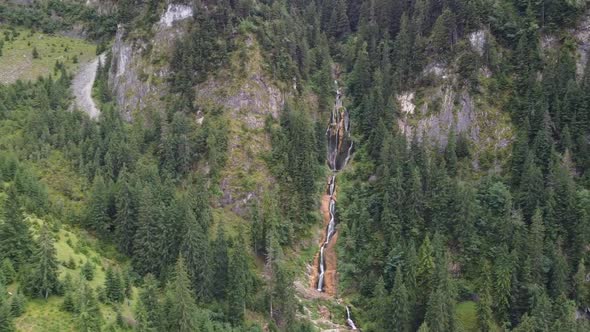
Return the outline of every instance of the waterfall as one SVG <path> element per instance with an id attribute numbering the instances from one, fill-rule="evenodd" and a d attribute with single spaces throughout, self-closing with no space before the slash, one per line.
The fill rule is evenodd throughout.
<path id="1" fill-rule="evenodd" d="M 348 306 L 346 306 L 347 319 L 347 323 L 349 327 L 353 330 L 357 330 L 357 328 L 354 322 L 351 317 L 350 310 Z"/>
<path id="2" fill-rule="evenodd" d="M 327 161 L 328 165 L 332 171 L 332 174 L 328 181 L 327 192 L 329 196 L 329 204 L 328 208 L 329 216 L 329 222 L 326 229 L 325 239 L 320 246 L 317 289 L 320 292 L 324 291 L 324 285 L 326 268 L 325 253 L 326 249 L 336 232 L 336 224 L 335 211 L 336 203 L 335 198 L 336 174 L 347 165 L 351 157 L 353 150 L 353 142 L 350 133 L 350 119 L 348 110 L 342 105 L 342 94 L 337 81 L 335 81 L 336 87 L 336 99 L 330 117 L 330 122 L 326 130 L 327 142 Z M 355 324 L 352 320 L 348 306 L 346 306 L 347 314 L 347 324 L 353 330 L 358 330 Z"/>
<path id="3" fill-rule="evenodd" d="M 319 291 L 323 291 L 326 266 L 324 254 L 326 248 L 336 231 L 335 208 L 336 203 L 334 198 L 336 178 L 336 173 L 344 167 L 350 159 L 353 148 L 353 143 L 350 134 L 350 125 L 349 112 L 342 106 L 342 95 L 336 81 L 336 100 L 330 116 L 330 122 L 326 131 L 328 145 L 327 154 L 328 165 L 333 172 L 328 184 L 329 206 L 329 222 L 326 231 L 325 239 L 320 248 L 319 266 L 318 270 L 319 274 L 317 289 Z"/>

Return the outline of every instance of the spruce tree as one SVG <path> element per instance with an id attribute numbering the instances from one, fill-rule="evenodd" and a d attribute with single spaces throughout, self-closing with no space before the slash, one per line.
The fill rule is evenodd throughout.
<path id="1" fill-rule="evenodd" d="M 5 259 L 9 259 L 15 266 L 18 270 L 30 258 L 33 252 L 32 245 L 33 241 L 30 233 L 29 228 L 24 219 L 20 209 L 19 200 L 15 186 L 10 186 L 8 190 L 4 205 L 4 215 L 3 221 L 0 225 L 0 255 Z"/>
<path id="2" fill-rule="evenodd" d="M 249 274 L 245 248 L 242 239 L 239 237 L 235 248 L 233 248 L 229 263 L 229 278 L 226 292 L 228 301 L 228 316 L 234 325 L 240 325 L 244 318 L 249 279 Z"/>
<path id="3" fill-rule="evenodd" d="M 137 326 L 138 331 L 145 332 L 151 332 L 158 331 L 162 323 L 161 307 L 158 295 L 158 283 L 152 274 L 148 274 L 144 279 L 144 286 L 140 292 L 136 310 Z"/>
<path id="4" fill-rule="evenodd" d="M 383 277 L 380 277 L 377 281 L 375 287 L 373 291 L 371 302 L 371 307 L 372 321 L 377 325 L 379 330 L 387 330 L 387 326 L 391 326 L 392 321 L 395 317 L 392 317 L 391 312 L 392 307 L 391 306 L 389 294 L 385 288 Z M 399 324 L 398 321 L 393 320 L 397 324 Z"/>
<path id="5" fill-rule="evenodd" d="M 479 300 L 477 303 L 477 313 L 479 330 L 483 332 L 489 332 L 494 331 L 493 315 L 492 308 L 492 273 L 491 268 L 488 262 L 484 261 L 481 269 L 479 291 Z"/>
<path id="6" fill-rule="evenodd" d="M 133 245 L 134 249 L 133 264 L 138 273 L 143 274 L 151 273 L 158 276 L 162 268 L 162 263 L 159 258 L 163 250 L 162 238 L 163 230 L 162 215 L 163 206 L 155 196 L 150 184 L 145 183 L 139 199 L 138 216 L 138 228 L 135 234 Z"/>
<path id="7" fill-rule="evenodd" d="M 26 299 L 22 292 L 18 289 L 13 296 L 10 304 L 11 308 L 11 312 L 13 317 L 20 317 L 24 312 L 25 311 Z"/>
<path id="8" fill-rule="evenodd" d="M 91 332 L 100 331 L 103 323 L 103 318 L 98 301 L 96 298 L 93 290 L 87 282 L 83 281 L 80 285 L 80 289 L 78 291 L 78 297 L 77 302 L 78 306 L 77 311 L 77 318 L 76 320 L 78 331 L 85 332 Z"/>
<path id="9" fill-rule="evenodd" d="M 573 277 L 573 294 L 575 299 L 578 306 L 586 306 L 590 305 L 589 288 L 586 281 L 586 272 L 585 261 L 583 258 L 579 261 L 576 272 Z"/>
<path id="10" fill-rule="evenodd" d="M 10 304 L 7 297 L 8 294 L 5 287 L 4 283 L 0 280 L 0 331 L 10 332 L 15 330 L 14 328 L 13 317 Z"/>
<path id="11" fill-rule="evenodd" d="M 16 272 L 14 269 L 12 262 L 7 258 L 5 258 L 2 262 L 2 264 L 0 268 L 0 273 L 4 278 L 6 284 L 10 284 L 16 280 Z"/>
<path id="12" fill-rule="evenodd" d="M 213 275 L 213 295 L 218 299 L 224 299 L 226 295 L 226 291 L 228 283 L 229 269 L 229 265 L 228 246 L 226 241 L 224 228 L 220 222 L 217 229 L 216 238 L 213 245 L 214 268 Z"/>
<path id="13" fill-rule="evenodd" d="M 187 211 L 186 230 L 183 241 L 180 248 L 180 252 L 186 261 L 186 267 L 192 282 L 192 288 L 195 292 L 197 300 L 204 301 L 209 299 L 211 293 L 212 279 L 212 265 L 211 255 L 207 232 L 203 227 L 195 218 L 192 211 Z"/>
<path id="14" fill-rule="evenodd" d="M 195 301 L 193 289 L 191 287 L 191 281 L 185 265 L 183 256 L 180 255 L 175 265 L 173 275 L 166 288 L 167 305 L 169 305 L 167 316 L 167 330 L 183 332 L 190 332 L 198 330 L 198 323 L 197 319 L 198 311 Z"/>
<path id="15" fill-rule="evenodd" d="M 109 216 L 110 192 L 102 176 L 98 175 L 94 179 L 86 212 L 86 225 L 92 229 L 96 230 L 100 236 L 107 236 L 110 228 L 111 228 L 111 221 Z"/>
<path id="16" fill-rule="evenodd" d="M 411 304 L 401 271 L 401 269 L 397 269 L 391 298 L 392 300 L 392 320 L 395 331 L 404 332 L 411 331 L 412 321 L 412 308 Z"/>
<path id="17" fill-rule="evenodd" d="M 113 270 L 113 269 L 110 265 L 107 269 L 105 279 L 105 290 L 106 298 L 112 303 L 117 303 L 122 302 L 124 297 L 123 295 L 123 291 L 121 287 L 121 279 L 119 273 Z"/>
<path id="18" fill-rule="evenodd" d="M 349 33 L 350 29 L 350 25 L 347 14 L 346 9 L 346 2 L 343 0 L 336 0 L 330 17 L 329 26 L 330 35 L 338 40 L 344 38 Z"/>
<path id="19" fill-rule="evenodd" d="M 47 299 L 49 295 L 57 294 L 60 289 L 60 284 L 58 280 L 58 266 L 56 248 L 55 250 L 53 235 L 45 222 L 41 227 L 39 238 L 38 238 L 36 251 L 33 257 L 33 269 L 31 275 L 27 277 L 27 291 L 33 296 Z"/>
<path id="20" fill-rule="evenodd" d="M 117 192 L 115 201 L 116 205 L 116 233 L 119 249 L 124 253 L 131 256 L 133 252 L 133 238 L 137 229 L 137 209 L 135 191 L 129 182 L 129 176 L 126 170 L 124 169 L 120 173 L 117 182 L 118 191 Z"/>

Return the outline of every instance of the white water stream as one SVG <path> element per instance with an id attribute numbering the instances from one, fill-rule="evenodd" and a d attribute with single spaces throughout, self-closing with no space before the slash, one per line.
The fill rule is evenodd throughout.
<path id="1" fill-rule="evenodd" d="M 348 110 L 342 106 L 342 94 L 336 81 L 336 100 L 331 114 L 329 126 L 326 131 L 328 138 L 328 145 L 327 158 L 328 164 L 333 173 L 328 184 L 329 206 L 329 222 L 327 226 L 325 239 L 320 248 L 319 259 L 317 291 L 321 292 L 324 291 L 325 274 L 326 270 L 325 251 L 336 231 L 336 225 L 335 210 L 336 202 L 334 197 L 336 185 L 336 178 L 337 172 L 344 168 L 349 161 L 353 150 L 353 142 L 350 135 L 350 122 Z M 346 305 L 347 319 L 347 325 L 353 330 L 358 330 L 350 314 L 350 309 Z"/>

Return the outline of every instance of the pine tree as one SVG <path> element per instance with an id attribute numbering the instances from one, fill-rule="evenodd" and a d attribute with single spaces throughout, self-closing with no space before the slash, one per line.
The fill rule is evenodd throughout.
<path id="1" fill-rule="evenodd" d="M 493 280 L 494 280 L 493 289 L 493 293 L 494 307 L 498 316 L 501 321 L 508 321 L 508 311 L 510 306 L 512 283 L 512 268 L 511 256 L 510 256 L 506 245 L 501 245 L 498 256 L 494 263 Z"/>
<path id="2" fill-rule="evenodd" d="M 81 267 L 81 269 L 80 274 L 88 281 L 92 281 L 94 278 L 94 271 L 95 267 L 90 260 L 86 260 L 85 264 Z"/>
<path id="3" fill-rule="evenodd" d="M 261 254 L 266 247 L 266 241 L 265 227 L 263 218 L 261 218 L 258 205 L 254 205 L 251 209 L 251 216 L 252 224 L 251 226 L 252 248 L 255 254 Z"/>
<path id="4" fill-rule="evenodd" d="M 243 320 L 245 312 L 246 300 L 248 288 L 249 277 L 248 266 L 246 258 L 246 252 L 241 238 L 238 238 L 236 245 L 231 254 L 229 264 L 229 278 L 226 292 L 228 301 L 228 316 L 234 325 L 239 325 Z"/>
<path id="5" fill-rule="evenodd" d="M 383 277 L 380 277 L 377 281 L 373 291 L 371 302 L 371 309 L 372 321 L 377 325 L 379 330 L 387 330 L 387 326 L 391 326 L 392 319 L 396 319 L 391 314 L 391 303 L 389 295 L 385 287 Z M 392 320 L 397 324 L 399 324 L 399 321 Z"/>
<path id="6" fill-rule="evenodd" d="M 166 288 L 167 304 L 170 306 L 167 313 L 167 330 L 171 331 L 190 332 L 198 330 L 198 323 L 197 318 L 198 310 L 195 301 L 193 289 L 191 287 L 191 282 L 182 255 L 178 259 L 175 266 L 173 275 Z"/>
<path id="7" fill-rule="evenodd" d="M 15 330 L 14 328 L 13 317 L 11 311 L 11 307 L 9 302 L 7 298 L 7 292 L 4 283 L 0 280 L 0 331 L 10 332 Z"/>
<path id="8" fill-rule="evenodd" d="M 24 312 L 25 311 L 26 299 L 25 297 L 20 290 L 17 290 L 13 296 L 10 304 L 11 308 L 11 312 L 13 317 L 20 317 Z"/>
<path id="9" fill-rule="evenodd" d="M 74 302 L 73 293 L 73 292 L 69 290 L 65 293 L 64 298 L 61 307 L 62 310 L 70 313 L 74 313 L 76 310 L 76 306 Z"/>
<path id="10" fill-rule="evenodd" d="M 150 185 L 145 185 L 140 195 L 138 211 L 138 228 L 135 234 L 133 246 L 134 250 L 133 263 L 138 273 L 143 274 L 151 273 L 158 276 L 161 271 L 162 266 L 159 258 L 163 251 L 162 236 L 164 232 L 162 223 L 163 207 L 155 196 Z"/>
<path id="11" fill-rule="evenodd" d="M 406 287 L 404 284 L 403 278 L 401 273 L 401 269 L 397 269 L 394 284 L 392 291 L 392 320 L 394 324 L 390 325 L 395 327 L 395 331 L 403 332 L 407 331 L 411 331 L 412 315 L 411 304 Z"/>
<path id="12" fill-rule="evenodd" d="M 4 278 L 6 284 L 10 284 L 16 280 L 16 272 L 14 269 L 12 262 L 7 258 L 5 258 L 2 262 L 2 264 L 0 268 L 0 273 Z"/>
<path id="13" fill-rule="evenodd" d="M 556 245 L 556 248 L 553 253 L 551 269 L 549 275 L 549 291 L 552 298 L 555 299 L 567 295 L 568 286 L 569 270 L 569 266 L 566 257 L 562 251 L 559 240 Z"/>
<path id="14" fill-rule="evenodd" d="M 109 266 L 106 271 L 105 284 L 105 288 L 106 298 L 112 303 L 117 303 L 122 302 L 124 297 L 123 292 L 121 286 L 121 279 L 119 273 L 113 270 L 113 268 Z"/>
<path id="15" fill-rule="evenodd" d="M 451 52 L 456 36 L 456 27 L 455 16 L 452 11 L 446 8 L 437 19 L 433 27 L 431 34 L 431 44 L 434 52 L 438 57 L 442 57 L 443 60 L 450 50 Z M 434 330 L 433 326 L 429 327 Z"/>
<path id="16" fill-rule="evenodd" d="M 133 252 L 133 240 L 137 227 L 137 210 L 135 193 L 134 189 L 129 182 L 129 177 L 127 172 L 124 168 L 120 173 L 117 183 L 118 189 L 116 196 L 116 233 L 118 241 L 118 248 L 124 253 L 131 256 Z"/>
<path id="17" fill-rule="evenodd" d="M 588 286 L 586 280 L 586 271 L 585 262 L 583 258 L 578 262 L 577 271 L 573 277 L 574 289 L 574 298 L 579 306 L 587 306 L 590 302 Z"/>
<path id="18" fill-rule="evenodd" d="M 86 225 L 95 230 L 102 236 L 107 236 L 112 225 L 109 215 L 109 205 L 110 195 L 109 190 L 102 176 L 98 175 L 94 179 L 86 212 Z"/>
<path id="19" fill-rule="evenodd" d="M 215 257 L 214 263 L 213 282 L 213 295 L 218 299 L 224 299 L 226 295 L 226 291 L 228 283 L 229 267 L 228 245 L 225 236 L 224 228 L 220 222 L 217 229 L 216 238 L 213 245 L 213 257 Z"/>
<path id="20" fill-rule="evenodd" d="M 346 5 L 344 0 L 336 0 L 330 18 L 329 27 L 330 35 L 338 40 L 344 38 L 350 31 L 350 25 L 346 11 Z"/>
<path id="21" fill-rule="evenodd" d="M 544 257 L 543 251 L 544 249 L 545 233 L 541 210 L 537 209 L 534 214 L 531 223 L 527 242 L 528 246 L 527 254 L 532 261 L 532 266 L 533 270 L 531 271 L 533 280 L 538 284 L 543 284 L 543 273 L 542 269 Z"/>
<path id="22" fill-rule="evenodd" d="M 359 49 L 356 58 L 354 66 L 349 79 L 348 86 L 350 93 L 351 97 L 353 97 L 353 100 L 361 100 L 363 95 L 367 93 L 369 89 L 371 80 L 369 57 L 367 51 L 367 44 L 363 43 Z"/>
<path id="23" fill-rule="evenodd" d="M 5 259 L 9 259 L 15 266 L 18 270 L 31 256 L 33 251 L 32 245 L 33 241 L 28 226 L 24 220 L 20 208 L 16 188 L 12 185 L 8 190 L 4 208 L 4 220 L 0 225 L 0 255 Z"/>
<path id="24" fill-rule="evenodd" d="M 162 321 L 161 310 L 158 295 L 158 284 L 156 279 L 149 273 L 144 279 L 144 286 L 140 292 L 136 310 L 137 326 L 138 331 L 145 332 L 153 332 L 158 331 Z"/>
<path id="25" fill-rule="evenodd" d="M 186 233 L 180 248 L 180 252 L 186 261 L 186 267 L 192 282 L 192 288 L 195 292 L 197 300 L 204 301 L 209 299 L 211 293 L 212 279 L 211 255 L 207 233 L 205 229 L 197 221 L 194 216 L 192 211 L 187 210 Z"/>
<path id="26" fill-rule="evenodd" d="M 432 331 L 453 331 L 456 329 L 455 314 L 455 306 L 454 295 L 448 270 L 448 258 L 439 235 L 435 234 L 433 242 L 436 249 L 436 258 L 434 278 L 434 282 L 435 288 L 431 293 L 428 301 L 425 319 Z"/>
<path id="27" fill-rule="evenodd" d="M 41 228 L 36 251 L 33 257 L 33 270 L 31 274 L 27 279 L 27 291 L 33 296 L 38 297 L 42 297 L 46 299 L 51 295 L 58 293 L 60 289 L 60 284 L 58 280 L 58 266 L 56 248 L 55 250 L 53 236 L 46 223 L 44 223 Z"/>
<path id="28" fill-rule="evenodd" d="M 480 279 L 479 301 L 477 302 L 477 306 L 478 322 L 479 330 L 483 332 L 487 332 L 494 331 L 493 315 L 492 310 L 492 296 L 491 292 L 492 288 L 492 275 L 491 268 L 488 262 L 486 260 L 482 265 Z"/>
<path id="29" fill-rule="evenodd" d="M 522 208 L 523 216 L 526 221 L 530 221 L 536 208 L 538 207 L 541 202 L 543 187 L 543 180 L 541 170 L 536 166 L 534 154 L 530 152 L 524 164 L 524 172 L 521 178 L 520 185 L 519 204 Z"/>
<path id="30" fill-rule="evenodd" d="M 91 332 L 100 331 L 103 322 L 103 318 L 100 309 L 99 304 L 96 298 L 93 289 L 87 284 L 89 283 L 83 281 L 78 292 L 78 300 L 77 298 L 78 307 L 77 311 L 78 313 L 76 321 L 78 329 L 78 331 L 85 332 Z"/>
<path id="31" fill-rule="evenodd" d="M 435 265 L 434 260 L 433 249 L 428 235 L 427 234 L 419 249 L 418 256 L 418 264 L 416 273 L 418 274 L 416 276 L 418 284 L 418 288 L 422 290 L 426 295 L 432 288 L 432 279 L 434 272 Z"/>

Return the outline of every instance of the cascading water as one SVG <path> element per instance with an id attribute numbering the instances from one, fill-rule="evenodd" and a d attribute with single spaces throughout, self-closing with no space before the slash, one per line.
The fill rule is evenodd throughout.
<path id="1" fill-rule="evenodd" d="M 328 165 L 333 172 L 328 183 L 327 193 L 329 197 L 329 203 L 328 207 L 329 217 L 329 221 L 326 230 L 325 239 L 320 246 L 317 289 L 320 292 L 324 291 L 325 282 L 326 264 L 325 255 L 326 249 L 336 232 L 335 207 L 336 203 L 335 199 L 336 177 L 337 172 L 344 168 L 349 161 L 353 150 L 353 143 L 350 133 L 350 120 L 348 110 L 343 107 L 341 91 L 336 80 L 336 98 L 334 107 L 331 113 L 329 126 L 326 131 L 328 145 L 327 154 L 327 159 Z M 347 305 L 347 324 L 354 330 L 358 330 L 351 318 L 349 309 Z"/>
<path id="2" fill-rule="evenodd" d="M 357 330 L 357 328 L 354 322 L 351 317 L 350 310 L 348 306 L 346 306 L 347 322 L 348 326 L 353 330 Z"/>

